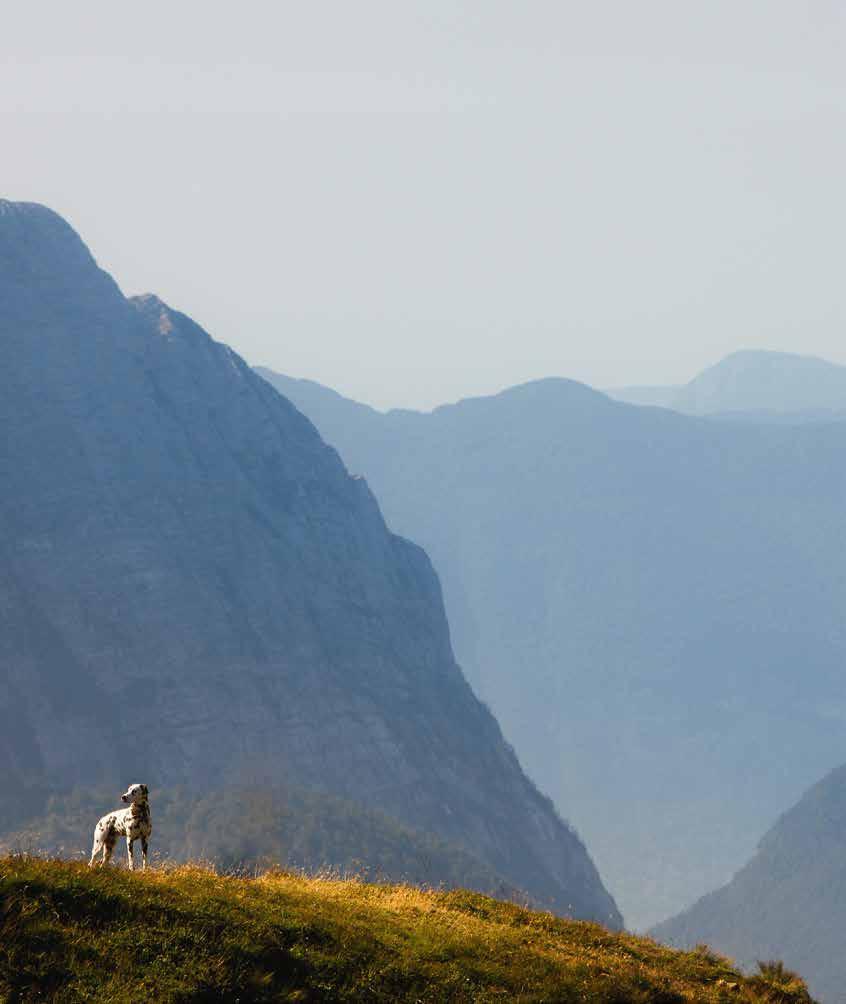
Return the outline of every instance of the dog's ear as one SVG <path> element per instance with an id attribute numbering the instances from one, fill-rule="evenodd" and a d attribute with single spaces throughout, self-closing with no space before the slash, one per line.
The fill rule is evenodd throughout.
<path id="1" fill-rule="evenodd" d="M 141 789 L 144 796 L 148 796 L 148 789 L 146 785 L 141 785 Z"/>

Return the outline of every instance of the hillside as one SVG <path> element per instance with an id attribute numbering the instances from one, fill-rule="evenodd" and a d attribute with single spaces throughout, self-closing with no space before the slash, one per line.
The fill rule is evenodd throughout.
<path id="1" fill-rule="evenodd" d="M 273 872 L 254 880 L 226 878 L 192 867 L 132 874 L 114 869 L 93 872 L 80 865 L 17 857 L 0 859 L 0 996 L 18 1000 L 179 1000 L 428 1001 L 603 1002 L 607 1004 L 678 1004 L 685 1001 L 810 1002 L 800 980 L 787 978 L 776 982 L 743 978 L 730 963 L 706 951 L 681 953 L 589 923 L 568 922 L 464 891 L 428 892 L 409 886 L 390 887 L 315 879 Z"/>
<path id="2" fill-rule="evenodd" d="M 350 469 L 369 478 L 392 529 L 422 542 L 440 570 L 455 651 L 477 693 L 489 703 L 531 775 L 576 821 L 631 926 L 639 929 L 663 919 L 727 880 L 751 854 L 761 833 L 807 786 L 844 758 L 842 669 L 846 656 L 842 612 L 846 607 L 846 557 L 841 517 L 846 505 L 846 422 L 785 426 L 713 421 L 664 410 L 625 405 L 570 380 L 544 380 L 423 413 L 346 409 L 332 392 L 286 379 L 278 384 L 340 451 Z"/>
<path id="3" fill-rule="evenodd" d="M 67 223 L 42 205 L 0 202 L 0 539 L 0 829 L 18 829 L 57 793 L 102 787 L 118 793 L 134 777 L 160 793 L 183 787 L 195 797 L 234 787 L 286 784 L 352 801 L 459 847 L 513 885 L 561 913 L 622 923 L 581 841 L 525 776 L 492 715 L 473 694 L 453 656 L 438 577 L 422 548 L 388 531 L 368 483 L 350 475 L 307 418 L 197 324 L 151 295 L 127 300 Z"/>
<path id="4" fill-rule="evenodd" d="M 705 896 L 686 911 L 658 926 L 653 933 L 661 940 L 679 946 L 691 946 L 704 941 L 746 963 L 776 954 L 808 975 L 810 987 L 817 997 L 832 1004 L 843 1000 L 846 983 L 846 956 L 843 951 L 842 934 L 846 920 L 846 766 L 841 766 L 810 789 L 764 836 L 755 855 L 726 886 Z"/>

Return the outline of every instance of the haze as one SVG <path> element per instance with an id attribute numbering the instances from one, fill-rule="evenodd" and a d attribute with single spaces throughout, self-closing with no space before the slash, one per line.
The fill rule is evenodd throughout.
<path id="1" fill-rule="evenodd" d="M 679 382 L 738 347 L 810 352 L 846 363 L 842 272 L 846 159 L 844 8 L 836 3 L 767 3 L 338 3 L 7 5 L 0 45 L 1 196 L 44 202 L 68 217 L 128 294 L 152 289 L 257 364 L 324 383 L 378 407 L 426 406 L 557 373 L 599 386 Z"/>

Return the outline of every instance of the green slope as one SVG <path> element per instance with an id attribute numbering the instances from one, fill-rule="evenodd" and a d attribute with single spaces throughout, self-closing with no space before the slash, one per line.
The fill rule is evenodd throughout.
<path id="1" fill-rule="evenodd" d="M 741 976 L 727 961 L 706 951 L 681 952 L 584 922 L 566 921 L 464 891 L 432 892 L 409 886 L 380 886 L 272 872 L 258 879 L 223 877 L 191 865 L 132 874 L 116 868 L 91 871 L 81 864 L 14 856 L 0 859 L 0 999 L 11 1001 L 77 1000 L 166 1001 L 464 1001 L 653 1002 L 659 1004 L 687 1001 L 810 1001 L 800 981 L 775 974 L 782 987 Z"/>

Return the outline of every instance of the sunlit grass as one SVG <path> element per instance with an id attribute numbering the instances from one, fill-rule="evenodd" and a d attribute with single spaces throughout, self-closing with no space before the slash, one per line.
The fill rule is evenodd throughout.
<path id="1" fill-rule="evenodd" d="M 124 1001 L 250 1000 L 353 1001 L 521 1001 L 638 1002 L 808 1000 L 800 983 L 791 986 L 791 997 L 773 997 L 771 986 L 747 980 L 726 960 L 707 951 L 677 952 L 647 939 L 609 932 L 598 925 L 564 920 L 465 891 L 442 892 L 272 871 L 255 878 L 222 876 L 205 867 L 189 865 L 132 873 L 120 868 L 89 871 L 84 865 L 22 856 L 0 857 L 0 999 L 68 1001 L 117 997 Z"/>

